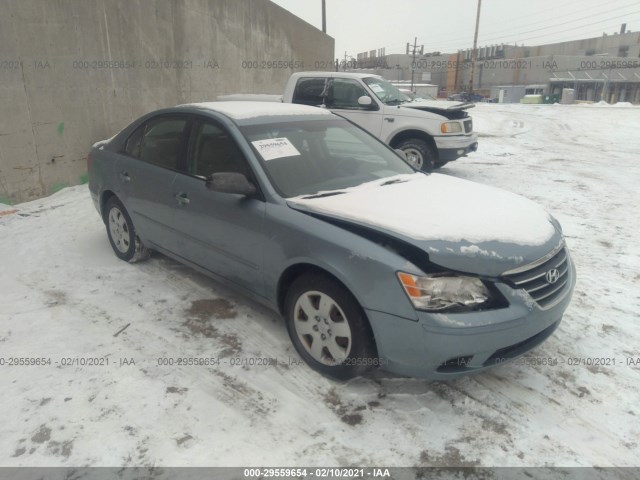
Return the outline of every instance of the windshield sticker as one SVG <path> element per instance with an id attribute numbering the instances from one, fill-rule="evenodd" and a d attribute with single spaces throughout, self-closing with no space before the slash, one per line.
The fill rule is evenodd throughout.
<path id="1" fill-rule="evenodd" d="M 385 90 L 378 84 L 370 84 L 369 86 L 374 93 L 381 93 Z"/>
<path id="2" fill-rule="evenodd" d="M 300 155 L 300 153 L 288 139 L 283 137 L 284 138 L 278 138 L 253 141 L 252 144 L 258 151 L 265 161 L 271 160 L 279 158 Z"/>

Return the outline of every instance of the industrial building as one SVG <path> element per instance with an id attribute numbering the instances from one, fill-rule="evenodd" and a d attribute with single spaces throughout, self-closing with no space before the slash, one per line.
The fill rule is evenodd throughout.
<path id="1" fill-rule="evenodd" d="M 593 38 L 535 46 L 494 45 L 478 47 L 477 60 L 474 70 L 473 90 L 488 98 L 511 103 L 520 101 L 526 94 L 536 93 L 559 96 L 565 88 L 574 89 L 575 101 L 605 101 L 610 103 L 623 102 L 640 103 L 640 32 L 627 32 L 623 24 L 620 33 L 608 34 Z M 468 89 L 471 72 L 472 50 L 468 49 L 451 54 L 432 52 L 414 57 L 404 54 L 391 54 L 382 58 L 369 55 L 358 62 L 359 70 L 379 74 L 392 81 L 411 80 L 439 85 L 439 95 L 444 97 Z"/>

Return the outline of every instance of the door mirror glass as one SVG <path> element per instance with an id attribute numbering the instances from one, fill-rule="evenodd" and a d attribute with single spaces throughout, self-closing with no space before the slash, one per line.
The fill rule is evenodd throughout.
<path id="1" fill-rule="evenodd" d="M 206 185 L 208 189 L 221 193 L 237 194 L 239 195 L 250 196 L 255 194 L 257 190 L 254 184 L 250 182 L 244 174 L 233 172 L 221 172 L 219 173 L 215 173 L 207 177 Z"/>
<path id="2" fill-rule="evenodd" d="M 369 106 L 372 104 L 372 100 L 369 96 L 363 95 L 358 98 L 358 104 L 362 106 Z"/>

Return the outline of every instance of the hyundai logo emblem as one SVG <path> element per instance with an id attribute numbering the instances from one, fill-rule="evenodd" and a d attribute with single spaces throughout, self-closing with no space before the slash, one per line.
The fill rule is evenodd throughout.
<path id="1" fill-rule="evenodd" d="M 556 269 L 555 268 L 548 271 L 545 276 L 546 280 L 549 284 L 553 284 L 557 282 L 560 276 L 560 272 Z"/>

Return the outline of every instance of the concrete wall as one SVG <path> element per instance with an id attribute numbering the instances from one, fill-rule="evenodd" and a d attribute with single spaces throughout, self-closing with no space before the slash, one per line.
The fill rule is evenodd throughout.
<path id="1" fill-rule="evenodd" d="M 295 70 L 311 69 L 319 61 L 332 61 L 335 40 L 268 0 L 9 0 L 4 2 L 0 24 L 0 203 L 15 203 L 49 194 L 65 186 L 82 182 L 85 178 L 86 164 L 84 158 L 93 142 L 112 136 L 140 115 L 154 109 L 194 101 L 214 100 L 217 95 L 231 93 L 281 93 L 290 74 Z"/>

